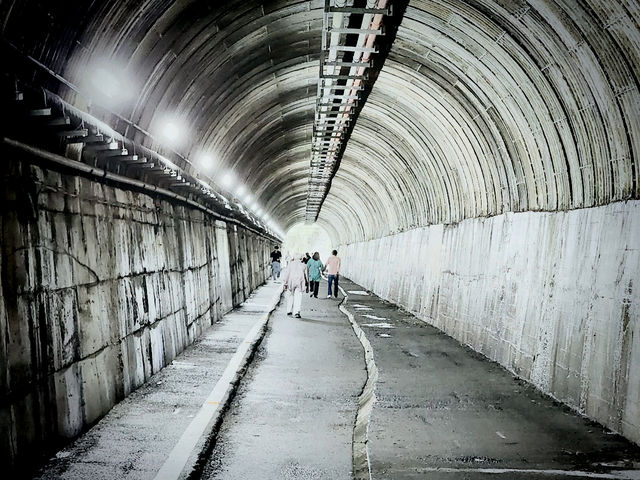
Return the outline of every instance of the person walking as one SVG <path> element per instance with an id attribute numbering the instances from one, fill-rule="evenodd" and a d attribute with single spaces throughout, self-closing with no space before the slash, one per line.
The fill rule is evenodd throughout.
<path id="1" fill-rule="evenodd" d="M 272 277 L 274 281 L 280 277 L 281 269 L 281 260 L 282 254 L 279 250 L 279 246 L 275 246 L 274 251 L 270 253 L 271 259 L 272 273 Z"/>
<path id="2" fill-rule="evenodd" d="M 328 293 L 327 298 L 331 298 L 332 294 L 332 282 L 334 285 L 333 293 L 335 297 L 338 298 L 338 285 L 339 275 L 341 263 L 341 259 L 336 255 L 338 254 L 337 250 L 333 250 L 331 255 L 328 260 L 324 268 L 327 272 L 328 276 Z"/>
<path id="3" fill-rule="evenodd" d="M 287 315 L 291 315 L 295 312 L 295 318 L 301 318 L 300 314 L 302 298 L 302 290 L 305 289 L 308 294 L 308 278 L 307 266 L 302 262 L 302 258 L 296 255 L 292 259 L 286 269 L 283 277 L 284 285 L 284 289 L 288 292 L 287 305 Z"/>
<path id="4" fill-rule="evenodd" d="M 309 283 L 310 297 L 318 298 L 318 293 L 321 276 L 321 273 L 324 267 L 320 259 L 319 252 L 315 252 L 312 258 L 307 261 L 307 266 L 309 278 Z"/>

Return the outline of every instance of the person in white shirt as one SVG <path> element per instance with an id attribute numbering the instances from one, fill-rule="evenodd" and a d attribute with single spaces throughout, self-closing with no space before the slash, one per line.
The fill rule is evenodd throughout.
<path id="1" fill-rule="evenodd" d="M 331 255 L 325 264 L 324 271 L 327 271 L 328 277 L 328 293 L 327 298 L 331 298 L 332 294 L 332 282 L 334 285 L 333 294 L 337 299 L 338 295 L 338 285 L 339 275 L 341 263 L 341 259 L 337 255 L 337 250 L 333 250 Z"/>
<path id="2" fill-rule="evenodd" d="M 302 292 L 304 288 L 308 294 L 308 278 L 307 266 L 301 260 L 300 255 L 294 255 L 291 261 L 285 271 L 283 279 L 284 285 L 284 289 L 288 292 L 287 305 L 287 315 L 291 315 L 295 312 L 295 318 L 301 318 L 300 314 L 302 298 Z"/>

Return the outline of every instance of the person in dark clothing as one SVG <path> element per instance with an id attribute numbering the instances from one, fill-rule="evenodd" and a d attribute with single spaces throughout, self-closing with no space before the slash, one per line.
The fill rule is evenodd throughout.
<path id="1" fill-rule="evenodd" d="M 302 260 L 303 263 L 306 264 L 307 264 L 309 260 L 311 257 L 309 253 L 307 252 L 306 251 L 305 256 Z"/>
<path id="2" fill-rule="evenodd" d="M 275 246 L 274 251 L 269 255 L 271 256 L 272 276 L 273 280 L 277 280 L 280 276 L 281 270 L 281 260 L 282 254 L 279 250 L 279 246 Z"/>

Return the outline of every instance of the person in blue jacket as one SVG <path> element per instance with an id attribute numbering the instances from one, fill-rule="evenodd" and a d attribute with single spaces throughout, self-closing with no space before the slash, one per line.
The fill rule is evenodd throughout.
<path id="1" fill-rule="evenodd" d="M 324 267 L 320 259 L 319 252 L 315 252 L 312 257 L 307 262 L 307 267 L 309 275 L 310 287 L 310 297 L 318 298 L 319 285 L 321 277 L 321 273 Z"/>

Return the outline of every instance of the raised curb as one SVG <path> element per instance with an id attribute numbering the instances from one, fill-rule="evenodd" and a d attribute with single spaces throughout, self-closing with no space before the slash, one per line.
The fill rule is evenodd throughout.
<path id="1" fill-rule="evenodd" d="M 353 471 L 353 476 L 354 480 L 371 480 L 371 473 L 368 446 L 368 431 L 372 409 L 376 400 L 375 389 L 379 373 L 374 359 L 372 347 L 364 332 L 355 319 L 355 317 L 344 306 L 348 300 L 348 296 L 345 290 L 339 286 L 339 288 L 344 297 L 339 306 L 340 311 L 347 316 L 354 331 L 364 350 L 367 374 L 367 378 L 362 391 L 358 399 L 358 408 L 354 425 L 352 447 Z"/>

